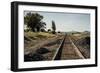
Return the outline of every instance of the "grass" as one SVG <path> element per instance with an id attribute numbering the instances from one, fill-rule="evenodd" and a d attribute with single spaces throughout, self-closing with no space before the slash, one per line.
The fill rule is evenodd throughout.
<path id="1" fill-rule="evenodd" d="M 25 36 L 32 39 L 33 40 L 42 39 L 55 37 L 56 35 L 51 33 L 45 32 L 34 32 L 28 31 L 30 32 L 25 32 L 24 35 Z"/>
<path id="2" fill-rule="evenodd" d="M 90 37 L 90 34 L 89 33 L 85 34 L 86 33 L 81 33 L 79 34 L 73 34 L 73 36 L 77 37 L 79 39 L 83 38 Z"/>

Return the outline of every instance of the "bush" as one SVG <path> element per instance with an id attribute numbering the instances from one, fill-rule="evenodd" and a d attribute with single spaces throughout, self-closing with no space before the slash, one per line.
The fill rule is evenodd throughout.
<path id="1" fill-rule="evenodd" d="M 51 32 L 54 34 L 57 32 L 53 31 Z"/>
<path id="2" fill-rule="evenodd" d="M 51 32 L 51 29 L 48 29 L 48 32 Z"/>
<path id="3" fill-rule="evenodd" d="M 41 32 L 46 32 L 46 30 L 45 29 L 41 29 Z"/>
<path id="4" fill-rule="evenodd" d="M 61 33 L 59 30 L 58 33 Z"/>

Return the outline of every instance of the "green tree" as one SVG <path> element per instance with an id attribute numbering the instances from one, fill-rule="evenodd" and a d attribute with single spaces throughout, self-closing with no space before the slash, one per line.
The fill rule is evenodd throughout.
<path id="1" fill-rule="evenodd" d="M 56 32 L 56 26 L 54 21 L 52 21 L 52 33 L 55 34 Z"/>
<path id="2" fill-rule="evenodd" d="M 26 16 L 24 16 L 24 24 L 27 25 L 30 18 L 32 14 L 29 12 L 29 14 L 28 12 Z"/>
<path id="3" fill-rule="evenodd" d="M 27 26 L 29 28 L 34 32 L 37 31 L 38 33 L 41 29 L 45 29 L 46 27 L 45 28 L 46 24 L 46 23 L 42 21 L 43 17 L 43 16 L 37 13 L 27 13 L 27 14 L 24 18 L 24 22 Z"/>

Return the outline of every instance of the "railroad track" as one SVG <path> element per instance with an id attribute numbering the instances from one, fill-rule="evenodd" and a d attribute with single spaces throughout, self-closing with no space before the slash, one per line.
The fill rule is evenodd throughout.
<path id="1" fill-rule="evenodd" d="M 77 47 L 73 42 L 69 36 L 67 35 L 65 35 L 61 43 L 57 49 L 54 56 L 53 56 L 52 60 L 66 60 L 69 59 L 67 60 L 72 59 L 85 59 L 85 58 L 82 54 Z"/>

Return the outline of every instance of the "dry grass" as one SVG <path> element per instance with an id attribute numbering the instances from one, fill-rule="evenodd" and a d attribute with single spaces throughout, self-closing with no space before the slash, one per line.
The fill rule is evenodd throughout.
<path id="1" fill-rule="evenodd" d="M 37 60 L 41 61 L 44 60 L 51 60 L 55 52 L 59 45 L 61 40 L 62 40 L 63 36 L 58 36 L 55 34 L 43 32 L 37 32 L 39 33 L 35 32 L 25 32 L 24 36 L 28 39 L 32 39 L 29 41 L 28 41 L 24 39 L 24 41 L 27 41 L 25 42 L 24 43 L 24 55 L 27 61 L 31 61 L 32 59 L 32 61 Z M 40 52 L 44 52 L 45 50 L 45 49 L 49 51 L 49 52 L 43 54 L 39 53 Z M 41 49 L 42 47 L 42 51 Z M 37 52 L 38 50 L 39 52 Z M 30 60 L 27 60 L 28 59 Z"/>
<path id="2" fill-rule="evenodd" d="M 28 31 L 30 32 L 25 32 L 24 35 L 25 36 L 33 40 L 42 39 L 55 37 L 56 35 L 50 33 L 42 32 L 34 32 Z"/>
<path id="3" fill-rule="evenodd" d="M 79 48 L 80 52 L 84 55 L 85 58 L 90 58 L 90 46 L 89 42 L 90 34 L 83 34 L 83 33 L 77 36 L 73 35 L 70 36 L 72 39 L 75 45 Z"/>

